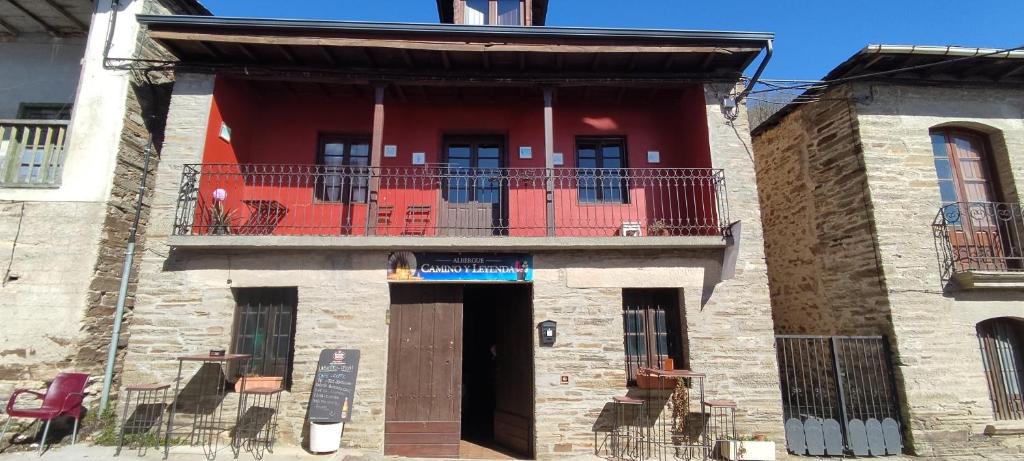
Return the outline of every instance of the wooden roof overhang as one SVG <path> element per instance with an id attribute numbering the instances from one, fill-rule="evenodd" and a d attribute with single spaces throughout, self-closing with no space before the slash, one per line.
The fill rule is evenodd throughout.
<path id="1" fill-rule="evenodd" d="M 283 80 L 368 82 L 388 82 L 425 85 L 600 86 L 667 86 L 686 82 L 735 81 L 774 36 L 766 33 L 620 29 L 599 29 L 431 24 L 378 23 L 229 18 L 186 16 L 138 16 L 153 38 L 177 57 L 183 70 Z"/>
<path id="2" fill-rule="evenodd" d="M 92 2 L 77 0 L 0 0 L 0 40 L 11 39 L 23 34 L 44 33 L 56 37 L 84 37 L 88 33 L 93 7 Z"/>
<path id="3" fill-rule="evenodd" d="M 869 45 L 830 71 L 824 78 L 820 86 L 805 91 L 797 98 L 798 102 L 812 101 L 833 86 L 851 81 L 924 86 L 958 86 L 1024 88 L 1024 50 L 1004 50 L 949 46 L 902 45 Z M 755 136 L 775 125 L 800 104 L 789 103 L 751 131 Z"/>

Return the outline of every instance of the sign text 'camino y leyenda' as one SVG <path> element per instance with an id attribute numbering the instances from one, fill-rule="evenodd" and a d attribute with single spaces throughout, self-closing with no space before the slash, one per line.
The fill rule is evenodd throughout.
<path id="1" fill-rule="evenodd" d="M 390 254 L 388 262 L 388 280 L 393 281 L 449 282 L 470 281 L 490 281 L 525 282 L 533 280 L 533 262 L 532 255 L 524 254 L 468 253 L 429 253 L 395 252 Z"/>

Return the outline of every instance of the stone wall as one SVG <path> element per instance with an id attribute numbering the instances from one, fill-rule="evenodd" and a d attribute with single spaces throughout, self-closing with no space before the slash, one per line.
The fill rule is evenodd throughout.
<path id="1" fill-rule="evenodd" d="M 885 335 L 891 330 L 885 283 L 882 277 L 873 229 L 872 205 L 861 156 L 861 142 L 857 134 L 858 124 L 848 88 L 836 88 L 824 94 L 821 102 L 799 106 L 773 126 L 760 128 L 754 137 L 754 148 L 765 232 L 765 245 L 776 333 L 782 334 L 847 335 Z"/>
<path id="2" fill-rule="evenodd" d="M 722 250 L 626 251 L 549 251 L 536 253 L 533 309 L 534 323 L 549 319 L 560 322 L 556 347 L 535 349 L 535 377 L 536 451 L 540 460 L 572 454 L 593 454 L 604 446 L 610 398 L 627 393 L 622 332 L 622 287 L 680 288 L 691 367 L 708 375 L 707 396 L 737 400 L 741 433 L 764 432 L 775 440 L 782 440 L 782 420 L 767 281 L 756 202 L 757 193 L 744 122 L 728 123 L 718 105 L 719 95 L 732 87 L 707 87 L 708 129 L 712 137 L 714 166 L 727 169 L 732 217 L 743 222 L 735 277 L 722 282 Z M 141 274 L 125 368 L 124 383 L 171 382 L 177 370 L 176 356 L 229 346 L 235 306 L 232 287 L 295 286 L 299 300 L 292 389 L 283 396 L 281 436 L 291 444 L 303 439 L 306 405 L 320 347 L 357 348 L 363 350 L 353 421 L 346 429 L 344 444 L 380 451 L 383 443 L 385 379 L 387 370 L 387 310 L 389 306 L 385 251 L 185 250 L 168 247 L 183 164 L 200 162 L 214 90 L 212 76 L 182 74 L 174 87 L 163 155 L 157 173 L 146 252 L 142 254 Z M 561 376 L 569 376 L 569 384 L 561 384 Z"/>
<path id="3" fill-rule="evenodd" d="M 113 179 L 106 207 L 92 281 L 89 286 L 86 311 L 83 319 L 74 362 L 77 369 L 98 375 L 103 371 L 108 352 L 121 275 L 125 258 L 125 249 L 135 215 L 147 148 L 152 144 L 148 169 L 148 186 L 143 200 L 137 235 L 136 257 L 145 250 L 145 239 L 155 171 L 159 161 L 174 75 L 172 71 L 159 69 L 143 69 L 127 73 L 130 84 L 126 99 Z M 148 37 L 145 31 L 140 29 L 137 33 L 134 58 L 145 60 L 172 60 L 173 56 Z M 193 11 L 191 2 L 176 0 L 144 0 L 142 14 L 181 14 Z M 130 274 L 125 319 L 119 344 L 123 349 L 130 335 L 131 317 L 140 261 L 136 259 Z M 118 355 L 117 365 L 123 362 L 122 353 Z M 125 62 L 113 61 L 110 65 L 124 65 Z M 115 384 L 117 380 L 118 367 L 115 371 Z"/>
<path id="4" fill-rule="evenodd" d="M 941 86 L 902 86 L 879 83 L 858 83 L 831 89 L 819 102 L 796 107 L 775 125 L 759 128 L 754 141 L 766 234 L 766 248 L 777 332 L 784 333 L 830 334 L 887 334 L 892 348 L 911 452 L 930 459 L 1019 458 L 1024 440 L 1014 437 L 985 437 L 980 432 L 994 419 L 976 337 L 975 324 L 992 317 L 1024 317 L 1024 290 L 964 291 L 941 280 L 942 269 L 931 227 L 940 206 L 929 129 L 942 126 L 955 126 L 982 132 L 989 138 L 1004 201 L 1017 201 L 1024 176 L 1024 91 L 1001 88 Z"/>
<path id="5" fill-rule="evenodd" d="M 979 131 L 989 137 L 1005 200 L 1016 201 L 1024 182 L 1024 90 L 951 86 L 918 87 L 863 83 L 856 86 L 853 93 L 863 101 L 857 110 L 870 193 L 874 200 L 878 242 L 891 306 L 900 373 L 905 385 L 916 454 L 932 457 L 979 453 L 1019 453 L 1024 440 L 1002 437 L 990 439 L 979 436 L 984 426 L 994 420 L 974 327 L 978 322 L 995 317 L 1024 317 L 1024 290 L 988 290 L 962 291 L 954 284 L 943 286 L 931 225 L 941 207 L 928 129 L 940 126 L 955 126 Z"/>

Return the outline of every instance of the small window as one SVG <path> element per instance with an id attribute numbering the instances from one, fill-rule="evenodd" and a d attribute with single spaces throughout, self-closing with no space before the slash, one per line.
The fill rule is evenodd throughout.
<path id="1" fill-rule="evenodd" d="M 318 156 L 318 170 L 316 176 L 316 196 L 318 200 L 330 202 L 357 203 L 367 203 L 370 174 L 370 143 L 368 137 L 357 137 L 326 135 L 321 138 Z"/>
<path id="2" fill-rule="evenodd" d="M 292 365 L 294 349 L 294 337 L 296 321 L 297 287 L 285 288 L 239 288 L 234 290 L 237 306 L 234 324 L 232 344 L 232 354 L 252 354 L 249 370 L 249 374 L 270 377 L 282 377 L 285 389 L 290 389 L 292 378 Z"/>
<path id="3" fill-rule="evenodd" d="M 0 184 L 7 187 L 54 187 L 59 185 L 63 166 L 65 162 L 65 152 L 66 138 L 69 122 L 64 120 L 21 119 L 9 121 L 0 121 Z"/>
<path id="4" fill-rule="evenodd" d="M 1024 361 L 1021 356 L 1024 352 L 1024 321 L 1002 318 L 985 321 L 977 325 L 977 332 L 980 343 L 984 368 L 989 388 L 992 405 L 997 420 L 1024 420 L 1024 402 L 1022 402 L 1022 389 L 1024 389 Z"/>
<path id="5" fill-rule="evenodd" d="M 578 181 L 578 202 L 583 203 L 600 203 L 623 204 L 628 203 L 627 180 L 625 176 L 626 160 L 625 140 L 621 138 L 580 138 L 577 142 L 577 155 L 576 161 Z"/>
<path id="6" fill-rule="evenodd" d="M 623 289 L 623 300 L 624 346 L 625 346 L 627 378 L 630 384 L 635 384 L 637 372 L 640 368 L 648 368 L 663 369 L 666 357 L 673 359 L 676 368 L 685 368 L 684 341 L 678 294 L 676 289 Z"/>
<path id="7" fill-rule="evenodd" d="M 70 120 L 72 106 L 68 104 L 23 103 L 19 107 L 18 118 L 24 120 Z"/>

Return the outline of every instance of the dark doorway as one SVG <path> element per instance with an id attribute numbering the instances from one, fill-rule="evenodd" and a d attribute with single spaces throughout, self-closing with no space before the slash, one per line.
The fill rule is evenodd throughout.
<path id="1" fill-rule="evenodd" d="M 462 436 L 466 449 L 476 451 L 481 447 L 512 457 L 531 457 L 533 444 L 533 367 L 531 289 L 530 285 L 466 285 L 464 293 L 463 367 Z M 462 457 L 478 457 L 463 453 Z M 485 450 L 480 452 L 480 456 L 488 455 Z"/>

